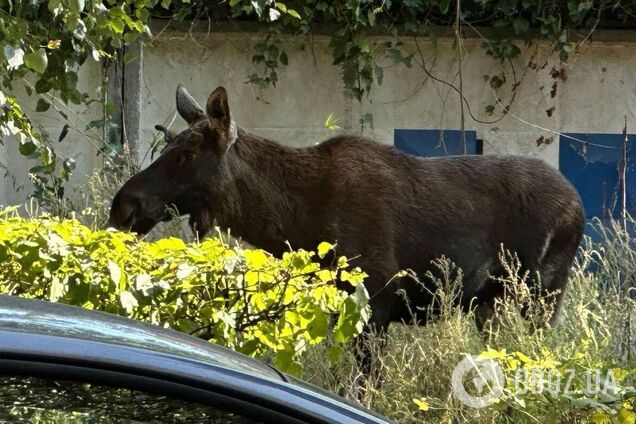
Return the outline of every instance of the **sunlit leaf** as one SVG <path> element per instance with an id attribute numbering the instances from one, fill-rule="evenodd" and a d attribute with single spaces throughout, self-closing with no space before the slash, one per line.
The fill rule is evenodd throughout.
<path id="1" fill-rule="evenodd" d="M 413 399 L 413 401 L 416 405 L 420 411 L 427 411 L 431 408 L 430 407 L 428 403 L 424 398 L 417 398 Z"/>
<path id="2" fill-rule="evenodd" d="M 336 246 L 327 242 L 321 242 L 318 246 L 317 251 L 318 249 L 318 255 L 321 259 L 325 257 L 327 253 L 328 253 L 334 250 L 335 247 Z"/>

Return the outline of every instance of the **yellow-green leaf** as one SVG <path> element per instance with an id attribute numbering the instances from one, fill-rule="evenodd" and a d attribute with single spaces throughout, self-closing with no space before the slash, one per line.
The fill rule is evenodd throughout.
<path id="1" fill-rule="evenodd" d="M 46 70 L 48 64 L 48 60 L 46 52 L 44 48 L 41 48 L 37 50 L 24 56 L 24 61 L 25 65 L 34 71 L 41 74 Z"/>
<path id="2" fill-rule="evenodd" d="M 318 246 L 318 255 L 321 259 L 325 257 L 327 253 L 334 250 L 334 245 L 327 242 L 321 242 Z"/>
<path id="3" fill-rule="evenodd" d="M 422 411 L 427 411 L 431 408 L 424 398 L 418 398 L 420 399 L 414 398 L 413 401 L 418 407 L 419 410 Z"/>

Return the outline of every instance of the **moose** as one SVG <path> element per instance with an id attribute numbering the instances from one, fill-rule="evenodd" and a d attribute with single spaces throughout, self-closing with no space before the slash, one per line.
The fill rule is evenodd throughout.
<path id="1" fill-rule="evenodd" d="M 181 85 L 176 90 L 176 107 L 189 128 L 177 134 L 157 124 L 167 143 L 157 160 L 128 180 L 114 197 L 108 225 L 144 235 L 159 222 L 171 219 L 169 208 L 190 216 L 189 223 L 200 238 L 216 223 L 253 245 L 280 257 L 289 247 L 312 250 L 322 241 L 336 242 L 338 251 L 352 258 L 368 275 L 365 285 L 369 293 L 372 313 L 367 330 L 382 334 L 392 322 L 426 321 L 425 312 L 433 300 L 431 287 L 410 278 L 393 278 L 399 271 L 408 269 L 420 276 L 431 270 L 432 261 L 444 255 L 464 271 L 459 306 L 465 309 L 480 308 L 482 319 L 493 315 L 495 300 L 505 295 L 503 285 L 496 279 L 504 272 L 498 256 L 502 246 L 516 253 L 521 264 L 533 277 L 528 284 L 548 308 L 546 323 L 554 323 L 559 313 L 570 269 L 582 236 L 585 221 L 580 197 L 574 187 L 555 169 L 539 159 L 511 156 L 464 156 L 433 158 L 418 158 L 358 136 L 337 136 L 308 148 L 286 147 L 238 128 L 231 117 L 226 90 L 219 86 L 208 96 L 205 111 Z"/>

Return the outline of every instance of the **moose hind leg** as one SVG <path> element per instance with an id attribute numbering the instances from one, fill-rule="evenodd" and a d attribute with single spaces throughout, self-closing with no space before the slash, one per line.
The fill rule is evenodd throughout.
<path id="1" fill-rule="evenodd" d="M 543 311 L 546 322 L 552 326 L 558 324 L 565 290 L 568 282 L 569 272 L 578 248 L 582 233 L 582 224 L 578 227 L 574 224 L 555 233 L 544 250 L 543 254 L 540 258 L 539 265 L 540 286 L 538 287 L 540 299 L 536 299 L 540 302 L 540 307 Z"/>
<path id="2" fill-rule="evenodd" d="M 494 318 L 496 314 L 494 302 L 494 298 L 492 302 L 484 302 L 480 304 L 476 307 L 474 311 L 475 321 L 476 326 L 479 332 L 483 332 L 487 327 L 488 322 Z"/>
<path id="3" fill-rule="evenodd" d="M 497 299 L 501 298 L 503 294 L 501 284 L 492 277 L 501 273 L 499 269 L 493 269 L 493 261 L 489 260 L 481 266 L 475 269 L 472 273 L 465 277 L 465 286 L 462 301 L 464 310 L 468 311 L 469 308 L 473 308 L 475 323 L 478 331 L 483 332 L 488 326 L 489 321 L 492 321 L 496 315 L 496 305 Z"/>

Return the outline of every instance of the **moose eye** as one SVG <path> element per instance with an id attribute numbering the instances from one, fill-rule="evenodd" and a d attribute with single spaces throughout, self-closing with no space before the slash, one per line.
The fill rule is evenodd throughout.
<path id="1" fill-rule="evenodd" d="M 190 161 L 194 159 L 194 153 L 192 152 L 184 152 L 183 155 L 183 159 L 187 161 Z"/>

